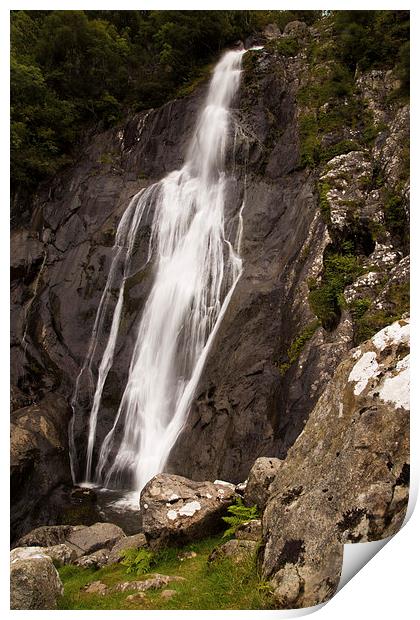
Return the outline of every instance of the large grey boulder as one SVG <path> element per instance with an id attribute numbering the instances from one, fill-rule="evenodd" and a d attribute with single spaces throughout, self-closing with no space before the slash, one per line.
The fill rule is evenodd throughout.
<path id="1" fill-rule="evenodd" d="M 403 522 L 408 500 L 409 450 L 409 320 L 400 320 L 387 327 L 357 348 L 340 364 L 332 380 L 310 415 L 306 426 L 280 468 L 270 489 L 270 496 L 263 517 L 263 535 L 265 546 L 262 568 L 264 578 L 271 580 L 277 602 L 281 608 L 309 607 L 325 601 L 333 595 L 339 582 L 342 565 L 343 543 L 364 542 L 382 539 L 396 533 Z"/>
<path id="2" fill-rule="evenodd" d="M 58 599 L 63 593 L 63 587 L 57 571 L 50 557 L 37 548 L 26 548 L 22 549 L 15 549 L 11 552 L 10 565 L 10 609 L 56 609 Z"/>
<path id="3" fill-rule="evenodd" d="M 17 547 L 48 547 L 63 544 L 74 530 L 79 529 L 84 526 L 58 525 L 53 525 L 49 526 L 41 526 L 34 529 L 19 539 L 16 544 Z"/>
<path id="4" fill-rule="evenodd" d="M 100 550 L 108 550 L 107 555 L 104 562 L 103 556 L 92 557 L 92 565 L 106 562 L 110 551 L 117 542 L 127 537 L 124 532 L 119 526 L 112 523 L 106 523 L 98 522 L 91 526 L 40 526 L 18 540 L 18 547 L 41 547 L 43 552 L 58 560 L 67 563 L 63 558 L 71 556 L 71 561 L 94 553 Z M 64 547 L 68 547 L 69 553 L 64 553 Z"/>
<path id="5" fill-rule="evenodd" d="M 101 549 L 110 549 L 121 539 L 125 537 L 124 531 L 117 525 L 110 523 L 102 523 L 100 522 L 88 527 L 81 527 L 73 530 L 66 539 L 66 543 L 81 550 L 83 555 L 87 555 L 92 553 Z"/>
<path id="6" fill-rule="evenodd" d="M 270 486 L 274 478 L 282 463 L 281 459 L 275 458 L 262 457 L 257 459 L 251 469 L 244 494 L 244 503 L 248 506 L 257 505 L 260 511 L 264 510 L 269 494 Z"/>
<path id="7" fill-rule="evenodd" d="M 157 546 L 168 544 L 184 544 L 188 542 L 211 534 L 223 528 L 224 524 L 221 518 L 233 502 L 236 496 L 235 492 L 230 486 L 208 482 L 198 482 L 179 476 L 167 474 L 159 474 L 149 481 L 141 493 L 140 499 L 141 517 L 141 527 L 150 545 Z"/>

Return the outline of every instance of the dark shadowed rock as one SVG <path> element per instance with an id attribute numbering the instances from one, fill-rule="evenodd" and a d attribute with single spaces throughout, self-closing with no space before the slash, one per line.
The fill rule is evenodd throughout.
<path id="1" fill-rule="evenodd" d="M 12 502 L 11 519 L 12 539 L 31 528 L 43 514 L 50 497 L 61 485 L 71 485 L 71 478 L 68 454 L 67 426 L 70 414 L 70 410 L 65 400 L 57 395 L 52 394 L 47 396 L 39 403 L 18 409 L 12 413 L 11 434 L 11 486 Z M 57 521 L 60 510 L 58 505 L 49 517 L 53 521 Z"/>
<path id="2" fill-rule="evenodd" d="M 10 609 L 56 609 L 58 599 L 63 593 L 63 586 L 51 558 L 38 550 L 16 549 L 11 553 L 10 572 Z"/>
<path id="3" fill-rule="evenodd" d="M 229 486 L 207 482 L 196 482 L 179 476 L 166 474 L 158 474 L 144 488 L 140 495 L 141 518 L 141 528 L 151 546 L 161 546 L 166 544 L 181 545 L 193 540 L 207 536 L 222 529 L 224 524 L 221 518 L 235 499 L 235 493 Z"/>
<path id="4" fill-rule="evenodd" d="M 269 495 L 270 486 L 282 463 L 280 459 L 274 458 L 262 457 L 257 459 L 251 469 L 244 494 L 244 501 L 245 505 L 250 506 L 257 505 L 261 513 L 264 509 Z"/>
<path id="5" fill-rule="evenodd" d="M 263 516 L 264 547 L 263 574 L 273 582 L 275 597 L 281 607 L 304 607 L 318 604 L 332 596 L 338 584 L 342 565 L 343 543 L 378 540 L 397 533 L 404 519 L 408 497 L 409 460 L 409 323 L 403 320 L 386 328 L 356 349 L 340 364 L 333 378 L 311 414 L 304 430 L 288 454 L 270 488 L 270 496 Z"/>

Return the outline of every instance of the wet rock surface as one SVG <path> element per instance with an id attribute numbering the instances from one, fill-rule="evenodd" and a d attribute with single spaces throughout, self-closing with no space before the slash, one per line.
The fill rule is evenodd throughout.
<path id="1" fill-rule="evenodd" d="M 208 482 L 197 482 L 179 476 L 166 474 L 158 474 L 144 488 L 140 497 L 141 519 L 141 527 L 151 547 L 160 547 L 166 545 L 181 545 L 219 531 L 223 526 L 222 516 L 226 514 L 227 509 L 234 501 L 236 495 L 232 489 L 225 485 Z"/>
<path id="2" fill-rule="evenodd" d="M 332 380 L 312 412 L 304 429 L 279 470 L 270 489 L 270 496 L 263 518 L 264 542 L 263 574 L 273 582 L 275 598 L 281 607 L 290 608 L 316 605 L 332 596 L 338 584 L 342 563 L 343 543 L 379 540 L 397 532 L 404 519 L 408 498 L 409 456 L 409 321 L 401 320 L 384 329 L 357 348 L 340 364 Z"/>

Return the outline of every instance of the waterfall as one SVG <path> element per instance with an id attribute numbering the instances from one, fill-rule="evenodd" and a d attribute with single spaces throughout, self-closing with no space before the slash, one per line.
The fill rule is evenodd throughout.
<path id="1" fill-rule="evenodd" d="M 200 113 L 183 168 L 168 174 L 164 179 L 142 191 L 133 198 L 118 226 L 111 267 L 99 306 L 87 355 L 77 381 L 72 402 L 73 416 L 70 428 L 70 451 L 74 475 L 76 454 L 74 425 L 78 410 L 80 381 L 86 372 L 93 386 L 92 364 L 107 309 L 111 301 L 111 291 L 117 289 L 117 298 L 107 342 L 99 367 L 89 420 L 85 480 L 107 487 L 141 489 L 153 476 L 162 471 L 172 448 L 184 425 L 207 356 L 242 271 L 240 254 L 243 202 L 237 216 L 236 238 L 232 244 L 225 235 L 224 214 L 226 188 L 225 157 L 230 124 L 229 107 L 239 86 L 243 51 L 228 51 L 215 67 L 204 106 Z M 126 385 L 113 425 L 100 446 L 95 446 L 102 393 L 108 373 L 113 363 L 123 304 L 125 283 L 129 273 L 134 244 L 140 223 L 150 212 L 153 216 L 147 261 L 154 265 L 154 281 L 139 322 Z M 93 470 L 94 448 L 99 457 Z"/>

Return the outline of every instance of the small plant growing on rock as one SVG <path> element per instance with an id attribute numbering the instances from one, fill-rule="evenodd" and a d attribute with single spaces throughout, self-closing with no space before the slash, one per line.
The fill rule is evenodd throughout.
<path id="1" fill-rule="evenodd" d="M 236 499 L 235 504 L 231 505 L 228 509 L 229 516 L 221 517 L 230 527 L 223 533 L 223 538 L 227 538 L 233 536 L 236 530 L 242 523 L 259 518 L 259 512 L 257 506 L 248 507 L 243 504 L 243 501 L 240 497 Z"/>
<path id="2" fill-rule="evenodd" d="M 127 574 L 141 575 L 149 572 L 151 566 L 154 562 L 154 554 L 146 549 L 131 548 L 124 550 L 121 554 L 122 559 L 121 564 L 126 567 Z"/>

